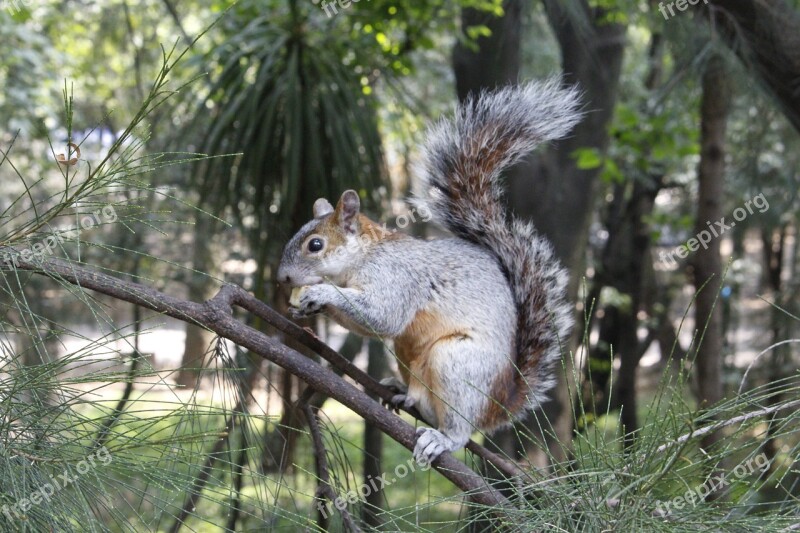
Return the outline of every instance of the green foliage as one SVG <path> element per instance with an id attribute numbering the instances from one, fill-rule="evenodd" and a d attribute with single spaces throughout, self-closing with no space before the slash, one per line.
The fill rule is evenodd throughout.
<path id="1" fill-rule="evenodd" d="M 3 259 L 0 286 L 2 309 L 0 320 L 0 474 L 2 480 L 0 526 L 3 531 L 118 531 L 138 529 L 137 524 L 151 524 L 156 510 L 172 506 L 176 486 L 183 490 L 195 479 L 188 475 L 192 462 L 203 457 L 188 452 L 225 434 L 218 409 L 181 402 L 165 414 L 153 411 L 145 398 L 134 403 L 134 408 L 122 414 L 106 406 L 107 387 L 132 380 L 144 386 L 162 379 L 137 349 L 140 323 L 116 325 L 113 310 L 85 291 L 59 279 L 50 280 L 51 301 L 64 300 L 65 309 L 92 317 L 101 336 L 92 339 L 68 324 L 72 316 L 67 312 L 58 319 L 41 303 L 31 274 L 14 268 L 14 257 L 20 253 L 36 262 L 54 256 L 79 263 L 92 245 L 105 249 L 105 266 L 116 249 L 102 246 L 96 233 L 90 236 L 84 220 L 95 218 L 91 224 L 120 225 L 131 233 L 159 222 L 129 198 L 138 198 L 140 192 L 153 193 L 142 176 L 186 159 L 182 154 L 142 154 L 147 135 L 140 126 L 175 90 L 168 85 L 168 75 L 183 54 L 162 49 L 161 67 L 146 97 L 130 122 L 102 156 L 95 159 L 71 146 L 64 159 L 75 161 L 67 166 L 55 162 L 54 152 L 63 148 L 50 147 L 43 173 L 31 178 L 17 165 L 13 142 L 0 160 L 5 183 L 13 183 L 20 193 L 4 206 L 0 220 L 0 245 Z M 86 139 L 72 139 L 74 102 L 71 92 L 63 90 L 66 138 L 80 146 Z M 109 363 L 126 351 L 139 363 L 126 371 L 109 369 Z M 59 352 L 67 343 L 83 346 L 62 356 Z M 122 510 L 117 503 L 131 497 L 131 507 Z M 84 230 L 63 232 L 65 222 Z M 113 428 L 112 436 L 99 444 L 106 431 Z M 53 182 L 59 183 L 55 194 L 50 187 Z M 162 401 L 156 409 L 166 409 Z"/>
<path id="2" fill-rule="evenodd" d="M 661 106 L 657 108 L 641 107 L 622 102 L 616 108 L 611 134 L 615 140 L 612 150 L 612 156 L 617 163 L 613 169 L 606 168 L 602 175 L 603 180 L 610 183 L 624 180 L 626 175 L 629 179 L 643 179 L 647 176 L 673 172 L 685 164 L 686 159 L 699 153 L 699 148 L 697 128 L 682 115 L 675 112 L 674 104 Z"/>
<path id="3" fill-rule="evenodd" d="M 607 406 L 588 406 L 579 401 L 572 409 L 577 415 L 574 422 L 579 431 L 569 452 L 571 461 L 560 462 L 545 448 L 555 465 L 555 475 L 531 473 L 533 479 L 523 479 L 515 494 L 527 496 L 520 511 L 530 530 L 598 531 L 603 530 L 662 531 L 718 530 L 720 523 L 729 531 L 777 531 L 796 523 L 797 508 L 792 501 L 797 491 L 797 458 L 800 447 L 799 381 L 797 374 L 775 382 L 759 384 L 744 392 L 750 383 L 740 376 L 741 385 L 736 393 L 717 405 L 701 408 L 693 403 L 690 391 L 691 366 L 674 367 L 668 363 L 654 391 L 641 394 L 647 399 L 640 407 L 642 423 L 632 447 L 623 446 L 619 423 Z M 767 452 L 770 435 L 781 439 L 785 447 L 774 456 Z M 720 437 L 713 445 L 701 444 L 701 438 L 715 432 Z M 546 434 L 554 431 L 545 421 L 541 421 Z M 770 420 L 771 431 L 765 427 L 764 420 Z M 528 439 L 522 431 L 517 438 Z"/>
<path id="4" fill-rule="evenodd" d="M 639 3 L 635 0 L 592 0 L 587 3 L 593 8 L 604 12 L 601 22 L 607 24 L 629 24 L 631 17 L 631 13 L 637 13 Z"/>
<path id="5" fill-rule="evenodd" d="M 31 130 L 33 135 L 41 136 L 45 129 L 40 124 L 46 118 L 48 98 L 52 96 L 47 90 L 42 80 L 48 77 L 48 73 L 63 56 L 53 50 L 47 38 L 24 22 L 29 15 L 27 11 L 16 11 L 13 17 L 8 18 L 8 10 L 0 10 L 0 87 L 4 87 L 0 95 L 0 125 L 4 131 Z"/>
<path id="6" fill-rule="evenodd" d="M 434 49 L 437 45 L 435 35 L 458 35 L 458 21 L 461 9 L 477 9 L 498 17 L 503 15 L 502 0 L 457 0 L 453 1 L 431 0 L 371 0 L 367 2 L 359 2 L 347 15 L 347 24 L 352 24 L 351 39 L 360 40 L 361 35 L 374 36 L 374 42 L 378 44 L 381 55 L 379 66 L 385 70 L 401 75 L 408 75 L 415 71 L 415 57 L 411 52 Z M 488 35 L 489 29 L 483 25 L 463 28 L 467 38 L 466 42 L 474 47 L 474 41 L 480 37 Z"/>
<path id="7" fill-rule="evenodd" d="M 74 161 L 69 164 L 57 163 L 56 150 L 51 144 L 49 170 L 59 170 L 62 185 L 61 190 L 55 195 L 49 193 L 45 176 L 29 179 L 14 165 L 9 149 L 0 160 L 0 171 L 7 172 L 20 184 L 24 192 L 0 212 L 0 246 L 8 246 L 35 239 L 44 239 L 52 233 L 52 226 L 58 219 L 71 218 L 77 221 L 97 208 L 123 204 L 109 195 L 119 189 L 140 188 L 144 185 L 137 179 L 142 175 L 173 165 L 183 158 L 176 154 L 141 155 L 141 151 L 147 139 L 147 133 L 141 127 L 145 120 L 175 92 L 167 88 L 169 72 L 182 55 L 175 56 L 175 49 L 163 52 L 162 67 L 141 107 L 128 125 L 113 142 L 105 155 L 97 161 L 91 162 L 78 156 L 77 150 L 85 139 L 72 139 L 73 98 L 65 86 L 63 94 L 67 139 L 70 144 L 64 159 Z"/>
<path id="8" fill-rule="evenodd" d="M 213 154 L 238 153 L 236 158 L 212 160 L 200 167 L 197 177 L 202 202 L 219 213 L 232 209 L 240 226 L 247 232 L 253 249 L 266 248 L 273 257 L 292 228 L 309 218 L 308 208 L 318 196 L 333 199 L 348 187 L 368 192 L 378 190 L 384 182 L 385 175 L 374 100 L 366 72 L 359 65 L 357 48 L 340 35 L 331 32 L 319 15 L 289 2 L 288 8 L 276 4 L 273 10 L 260 14 L 239 28 L 243 21 L 236 18 L 237 30 L 202 58 L 197 67 L 211 70 L 209 84 L 199 100 L 196 118 L 191 127 L 202 132 L 201 149 Z"/>

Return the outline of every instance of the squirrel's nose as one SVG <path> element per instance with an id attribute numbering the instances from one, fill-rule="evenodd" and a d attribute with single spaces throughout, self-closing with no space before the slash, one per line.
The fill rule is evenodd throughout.
<path id="1" fill-rule="evenodd" d="M 277 274 L 278 282 L 281 283 L 287 283 L 287 284 L 291 282 L 291 277 L 289 273 L 283 268 L 279 268 Z"/>

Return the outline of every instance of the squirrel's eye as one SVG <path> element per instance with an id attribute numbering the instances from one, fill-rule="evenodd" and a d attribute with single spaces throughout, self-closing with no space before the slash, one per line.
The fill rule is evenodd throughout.
<path id="1" fill-rule="evenodd" d="M 322 239 L 318 238 L 312 238 L 308 243 L 307 247 L 310 252 L 318 252 L 322 250 L 324 246 Z"/>

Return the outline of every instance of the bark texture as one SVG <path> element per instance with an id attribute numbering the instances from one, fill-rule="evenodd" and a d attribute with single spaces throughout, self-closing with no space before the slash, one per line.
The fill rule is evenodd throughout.
<path id="1" fill-rule="evenodd" d="M 698 171 L 698 200 L 695 226 L 696 234 L 710 231 L 709 223 L 713 225 L 726 215 L 723 211 L 725 168 L 725 149 L 726 127 L 731 98 L 723 59 L 718 55 L 713 55 L 708 61 L 702 80 L 701 119 L 701 156 Z M 695 310 L 696 326 L 701 333 L 695 364 L 698 399 L 705 407 L 717 402 L 723 397 L 722 382 L 722 353 L 723 347 L 722 304 L 718 301 L 722 280 L 722 262 L 720 254 L 720 238 L 712 238 L 707 247 L 699 246 L 691 259 L 697 293 Z M 713 445 L 716 433 L 704 438 L 704 445 Z M 731 224 L 735 223 L 726 218 L 726 223 Z M 691 240 L 688 245 L 691 250 Z"/>

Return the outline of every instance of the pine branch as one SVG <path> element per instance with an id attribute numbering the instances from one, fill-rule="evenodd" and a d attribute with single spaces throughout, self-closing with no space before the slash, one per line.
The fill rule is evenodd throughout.
<path id="1" fill-rule="evenodd" d="M 300 378 L 315 390 L 342 403 L 411 451 L 415 443 L 415 432 L 413 427 L 384 408 L 364 392 L 334 373 L 331 369 L 324 367 L 262 332 L 254 329 L 233 317 L 233 307 L 239 307 L 260 317 L 272 325 L 281 324 L 284 330 L 292 331 L 284 322 L 273 319 L 279 314 L 237 285 L 223 285 L 214 297 L 202 304 L 174 297 L 144 285 L 126 281 L 60 259 L 28 260 L 9 247 L 0 247 L 0 254 L 7 252 L 15 256 L 18 269 L 39 274 L 103 294 L 119 300 L 135 304 L 167 316 L 208 329 L 244 348 L 278 365 Z M 472 497 L 476 503 L 495 508 L 508 508 L 508 501 L 481 476 L 448 453 L 444 453 L 432 463 L 432 467 Z M 332 355 L 321 347 L 325 345 L 317 340 L 320 352 Z M 2 264 L 0 271 L 12 268 L 7 264 Z M 376 391 L 380 397 L 385 397 L 384 391 Z M 308 345 L 310 339 L 306 338 L 304 344 Z"/>
<path id="2" fill-rule="evenodd" d="M 800 407 L 800 400 L 795 400 L 789 402 L 765 408 L 730 418 L 729 420 L 719 422 L 693 431 L 683 435 L 671 442 L 661 445 L 656 449 L 656 453 L 662 452 L 671 446 L 683 443 L 691 439 L 697 438 L 735 424 L 759 417 L 772 414 L 779 411 L 795 407 Z"/>

